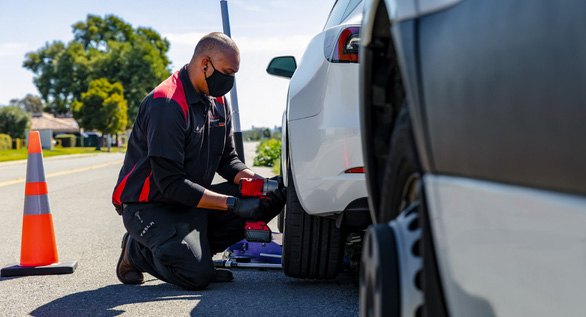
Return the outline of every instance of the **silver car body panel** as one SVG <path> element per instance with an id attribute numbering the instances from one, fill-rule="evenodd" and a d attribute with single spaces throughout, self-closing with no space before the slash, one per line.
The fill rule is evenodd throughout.
<path id="1" fill-rule="evenodd" d="M 446 9 L 465 0 L 418 0 L 418 16 L 428 14 Z"/>
<path id="2" fill-rule="evenodd" d="M 428 174 L 424 179 L 428 210 L 431 222 L 437 257 L 450 316 L 575 316 L 577 312 L 586 312 L 584 297 L 586 251 L 586 197 L 472 179 Z"/>

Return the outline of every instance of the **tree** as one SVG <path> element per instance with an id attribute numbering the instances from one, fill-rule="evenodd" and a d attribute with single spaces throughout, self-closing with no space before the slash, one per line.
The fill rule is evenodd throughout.
<path id="1" fill-rule="evenodd" d="M 122 83 L 125 93 L 125 97 L 128 101 L 130 106 L 128 116 L 132 121 L 135 118 L 140 104 L 144 97 L 162 81 L 167 78 L 170 74 L 167 68 L 169 62 L 166 56 L 161 57 L 161 51 L 146 38 L 142 36 L 137 36 L 131 43 L 117 42 L 111 42 L 110 50 L 102 55 L 100 59 L 95 64 L 96 75 L 107 78 L 111 81 L 116 81 Z M 168 45 L 163 50 L 168 50 Z"/>
<path id="2" fill-rule="evenodd" d="M 14 106 L 20 108 L 22 111 L 30 113 L 42 113 L 44 104 L 41 97 L 32 95 L 33 94 L 28 94 L 22 99 L 13 99 L 9 101 L 9 106 Z"/>
<path id="3" fill-rule="evenodd" d="M 170 43 L 153 29 L 141 27 L 135 29 L 129 24 L 114 15 L 107 15 L 103 18 L 95 15 L 88 15 L 86 21 L 77 22 L 72 26 L 74 39 L 66 45 L 58 41 L 48 44 L 36 51 L 27 54 L 23 66 L 35 73 L 34 82 L 47 105 L 46 110 L 55 114 L 70 112 L 73 101 L 80 100 L 82 93 L 88 91 L 90 81 L 103 78 L 112 83 L 117 82 L 121 83 L 124 90 L 124 98 L 128 103 L 128 118 L 133 121 L 143 98 L 162 81 L 170 75 L 168 53 Z"/>
<path id="4" fill-rule="evenodd" d="M 72 111 L 74 117 L 81 127 L 87 130 L 97 130 L 104 134 L 114 134 L 124 130 L 127 123 L 127 103 L 123 96 L 123 89 L 122 84 L 118 83 L 111 84 L 106 78 L 100 78 L 90 82 L 88 91 L 81 94 L 80 101 L 75 100 L 72 105 Z"/>
<path id="5" fill-rule="evenodd" d="M 0 133 L 7 134 L 14 138 L 25 138 L 25 133 L 30 127 L 30 119 L 31 115 L 22 111 L 19 107 L 13 106 L 6 106 L 0 108 Z"/>
<path id="6" fill-rule="evenodd" d="M 22 66 L 34 72 L 37 76 L 34 77 L 33 81 L 40 93 L 42 97 L 48 105 L 48 107 L 54 109 L 53 113 L 62 113 L 67 111 L 67 108 L 64 106 L 63 95 L 56 90 L 59 85 L 59 81 L 63 77 L 56 73 L 56 69 L 55 65 L 58 63 L 60 54 L 61 56 L 67 47 L 60 41 L 56 41 L 51 44 L 47 43 L 41 48 L 35 52 L 28 52 Z"/>

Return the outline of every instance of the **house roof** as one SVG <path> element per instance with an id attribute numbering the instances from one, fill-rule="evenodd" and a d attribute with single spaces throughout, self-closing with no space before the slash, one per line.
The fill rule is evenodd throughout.
<path id="1" fill-rule="evenodd" d="M 72 118 L 58 118 L 54 117 L 54 115 L 46 113 L 42 113 L 41 117 L 36 115 L 31 118 L 31 130 L 51 130 L 55 133 L 79 133 L 80 129 L 76 121 Z"/>

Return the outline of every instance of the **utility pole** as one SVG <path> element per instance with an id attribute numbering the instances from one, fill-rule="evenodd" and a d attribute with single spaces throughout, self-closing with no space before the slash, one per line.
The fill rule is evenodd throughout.
<path id="1" fill-rule="evenodd" d="M 243 163 L 245 162 L 243 144 L 243 138 L 241 130 L 239 114 L 239 109 L 237 95 L 236 81 L 235 81 L 232 89 L 230 92 L 230 98 L 232 110 L 233 134 L 233 138 L 235 143 L 236 149 L 238 156 Z M 221 0 L 220 2 L 223 26 L 223 30 L 226 35 L 231 38 L 230 24 L 229 19 L 228 8 L 228 4 L 226 0 Z"/>

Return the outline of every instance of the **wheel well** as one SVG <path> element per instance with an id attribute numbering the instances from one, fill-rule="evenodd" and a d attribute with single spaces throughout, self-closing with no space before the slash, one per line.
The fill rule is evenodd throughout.
<path id="1" fill-rule="evenodd" d="M 391 26 L 385 1 L 380 1 L 376 13 L 372 33 L 372 41 L 361 51 L 361 119 L 363 148 L 370 207 L 372 220 L 375 224 L 380 204 L 382 177 L 389 152 L 389 148 L 394 125 L 405 99 L 406 95 L 391 32 Z"/>

